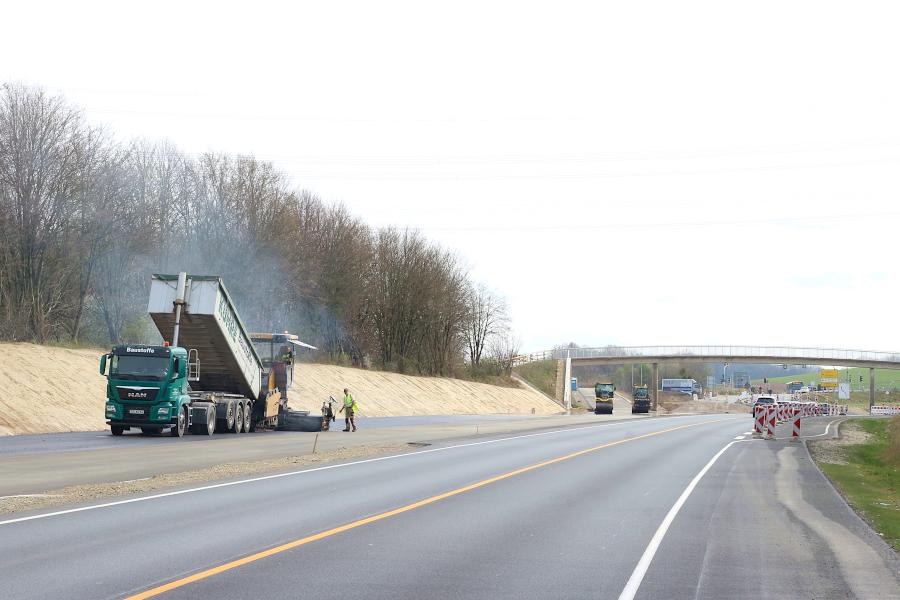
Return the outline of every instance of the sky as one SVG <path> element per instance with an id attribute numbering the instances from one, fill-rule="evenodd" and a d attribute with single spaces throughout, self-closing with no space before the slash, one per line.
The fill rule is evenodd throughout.
<path id="1" fill-rule="evenodd" d="M 748 344 L 900 350 L 896 315 L 900 172 L 900 36 L 896 35 L 900 4 L 885 2 L 528 2 L 44 2 L 34 0 L 5 7 L 0 47 L 0 80 L 40 85 L 82 107 L 89 121 L 108 126 L 120 139 L 168 140 L 188 153 L 224 151 L 272 160 L 300 187 L 346 206 L 373 226 L 414 227 L 457 252 L 472 275 L 506 298 L 522 350 L 532 351 L 571 341 L 581 345 Z"/>

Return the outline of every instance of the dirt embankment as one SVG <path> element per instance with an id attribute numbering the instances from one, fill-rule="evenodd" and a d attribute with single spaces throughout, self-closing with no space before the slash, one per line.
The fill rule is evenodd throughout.
<path id="1" fill-rule="evenodd" d="M 23 343 L 7 344 L 0 344 L 0 435 L 31 433 L 98 430 L 105 427 L 104 410 L 105 380 L 99 373 L 99 360 L 104 351 L 99 349 L 71 349 Z"/>
<path id="2" fill-rule="evenodd" d="M 103 349 L 72 349 L 23 343 L 0 343 L 0 435 L 55 432 L 100 430 L 106 427 L 104 418 L 105 378 L 99 374 L 99 362 Z M 332 395 L 339 399 L 343 388 L 350 388 L 358 402 L 363 416 L 392 416 L 458 414 L 552 414 L 560 411 L 560 406 L 534 390 L 501 387 L 445 378 L 418 377 L 324 365 L 297 364 L 289 402 L 293 408 L 318 412 L 323 400 Z"/>
<path id="3" fill-rule="evenodd" d="M 369 417 L 390 416 L 468 414 L 552 414 L 561 412 L 560 406 L 542 394 L 533 389 L 503 387 L 448 378 L 413 376 L 327 365 L 297 364 L 295 368 L 294 384 L 289 394 L 291 408 L 318 413 L 322 403 L 330 395 L 340 400 L 344 388 L 348 388 L 359 405 L 360 415 Z"/>

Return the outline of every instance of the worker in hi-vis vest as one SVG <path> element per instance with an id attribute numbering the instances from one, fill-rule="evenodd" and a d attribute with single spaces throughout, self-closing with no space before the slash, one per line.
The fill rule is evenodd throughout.
<path id="1" fill-rule="evenodd" d="M 345 427 L 344 432 L 352 431 L 356 432 L 357 428 L 355 422 L 355 414 L 358 409 L 357 405 L 353 397 L 349 392 L 349 390 L 345 388 L 344 390 L 343 405 L 340 410 L 344 413 L 345 419 Z"/>

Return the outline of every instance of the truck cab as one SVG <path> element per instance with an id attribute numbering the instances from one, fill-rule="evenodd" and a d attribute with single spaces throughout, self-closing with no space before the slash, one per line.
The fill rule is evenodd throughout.
<path id="1" fill-rule="evenodd" d="M 595 414 L 613 414 L 613 398 L 615 390 L 614 384 L 610 382 L 599 382 L 595 384 Z"/>
<path id="2" fill-rule="evenodd" d="M 633 396 L 632 413 L 649 413 L 651 403 L 649 395 L 649 389 L 647 385 L 635 385 L 633 389 Z"/>
<path id="3" fill-rule="evenodd" d="M 143 433 L 158 433 L 166 429 L 174 429 L 182 434 L 189 424 L 189 416 L 186 407 L 190 402 L 187 373 L 188 354 L 184 348 L 166 346 L 118 345 L 112 348 L 111 352 L 102 356 L 100 363 L 100 373 L 107 376 L 106 404 L 105 414 L 113 435 L 119 436 L 133 427 L 140 428 Z"/>

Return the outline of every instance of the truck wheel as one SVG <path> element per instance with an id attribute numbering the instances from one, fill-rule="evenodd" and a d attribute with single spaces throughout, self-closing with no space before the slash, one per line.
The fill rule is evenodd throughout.
<path id="1" fill-rule="evenodd" d="M 246 404 L 244 412 L 244 421 L 243 432 L 251 432 L 252 414 L 252 405 Z"/>
<path id="2" fill-rule="evenodd" d="M 235 410 L 234 419 L 230 432 L 235 434 L 240 433 L 243 427 L 243 404 L 238 404 Z"/>
<path id="3" fill-rule="evenodd" d="M 216 413 L 214 407 L 212 406 L 207 407 L 206 415 L 206 419 L 204 423 L 199 423 L 197 426 L 201 435 L 213 435 L 216 428 Z"/>
<path id="4" fill-rule="evenodd" d="M 188 418 L 187 415 L 186 407 L 183 407 L 179 410 L 177 422 L 171 429 L 170 435 L 174 437 L 183 437 L 186 431 Z"/>
<path id="5" fill-rule="evenodd" d="M 208 434 L 209 436 L 215 433 L 217 425 L 216 411 L 215 407 L 210 407 L 210 428 Z"/>
<path id="6" fill-rule="evenodd" d="M 118 425 L 111 425 L 111 434 L 114 436 L 122 436 L 125 430 L 124 426 Z"/>
<path id="7" fill-rule="evenodd" d="M 234 426 L 235 416 L 237 405 L 233 402 L 229 402 L 225 411 L 226 417 L 224 425 L 221 429 L 226 432 L 231 432 Z"/>

